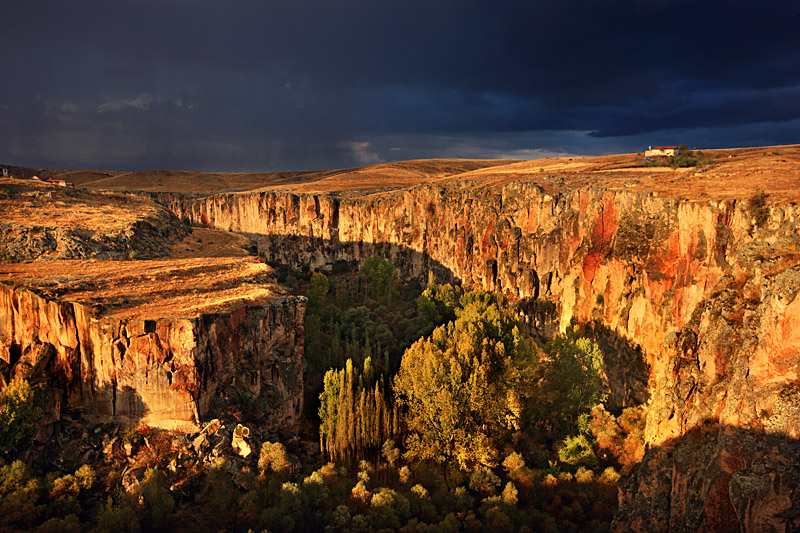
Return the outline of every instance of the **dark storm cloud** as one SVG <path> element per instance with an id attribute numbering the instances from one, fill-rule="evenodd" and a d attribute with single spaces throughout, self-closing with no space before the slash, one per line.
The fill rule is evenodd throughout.
<path id="1" fill-rule="evenodd" d="M 6 78 L 0 86 L 0 157 L 4 162 L 45 166 L 243 170 L 335 167 L 383 160 L 450 155 L 464 157 L 534 157 L 551 153 L 587 154 L 639 150 L 642 145 L 691 140 L 702 147 L 798 142 L 800 114 L 799 6 L 786 0 L 772 3 L 637 1 L 512 2 L 436 1 L 258 1 L 218 2 L 185 0 L 112 2 L 33 2 L 5 8 L 7 21 L 0 35 L 0 65 Z"/>

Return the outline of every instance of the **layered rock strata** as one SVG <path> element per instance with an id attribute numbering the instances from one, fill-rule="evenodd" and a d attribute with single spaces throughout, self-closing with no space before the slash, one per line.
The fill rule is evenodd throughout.
<path id="1" fill-rule="evenodd" d="M 800 493 L 797 488 L 800 441 L 800 261 L 798 224 L 800 209 L 794 202 L 762 206 L 748 200 L 696 201 L 596 187 L 543 189 L 540 182 L 558 182 L 557 175 L 487 186 L 467 181 L 425 186 L 378 195 L 342 197 L 273 191 L 219 195 L 193 199 L 170 198 L 170 209 L 195 223 L 248 234 L 271 261 L 327 270 L 338 260 L 361 260 L 376 253 L 388 257 L 407 273 L 423 275 L 429 270 L 487 290 L 501 291 L 517 302 L 533 331 L 547 336 L 574 321 L 590 325 L 604 349 L 612 408 L 648 402 L 646 459 L 624 486 L 616 530 L 725 529 L 735 523 L 749 530 L 774 527 L 779 530 L 800 517 Z"/>
<path id="2" fill-rule="evenodd" d="M 51 421 L 57 421 L 62 408 L 79 412 L 90 422 L 114 421 L 127 426 L 139 425 L 193 431 L 217 401 L 227 402 L 234 396 L 261 407 L 272 429 L 291 426 L 302 413 L 303 333 L 304 298 L 286 296 L 273 282 L 270 267 L 248 258 L 193 258 L 181 260 L 121 262 L 95 261 L 57 261 L 45 263 L 0 265 L 0 381 L 7 382 L 17 376 L 46 381 L 56 392 L 48 409 Z"/>

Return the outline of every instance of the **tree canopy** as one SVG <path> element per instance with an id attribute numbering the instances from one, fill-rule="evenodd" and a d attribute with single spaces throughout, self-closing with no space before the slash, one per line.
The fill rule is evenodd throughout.
<path id="1" fill-rule="evenodd" d="M 380 303 L 389 304 L 393 299 L 397 292 L 397 286 L 399 279 L 394 265 L 390 262 L 377 256 L 373 256 L 366 259 L 362 265 L 360 271 L 366 279 L 370 287 L 371 295 L 372 299 Z"/>
<path id="2" fill-rule="evenodd" d="M 435 329 L 430 337 L 419 340 L 406 350 L 394 382 L 394 389 L 400 403 L 408 407 L 406 418 L 408 433 L 406 458 L 446 463 L 455 462 L 461 469 L 470 470 L 482 465 L 493 466 L 497 460 L 498 436 L 519 427 L 521 411 L 536 365 L 536 348 L 531 340 L 523 337 L 519 321 L 499 305 L 494 296 L 483 292 L 472 292 L 464 295 L 455 311 L 457 319 Z"/>
<path id="3" fill-rule="evenodd" d="M 580 417 L 587 415 L 594 406 L 605 401 L 607 396 L 603 380 L 603 359 L 601 349 L 589 339 L 580 336 L 580 330 L 576 327 L 569 327 L 565 333 L 554 338 L 545 345 L 547 357 L 542 366 L 542 376 L 536 402 L 532 405 L 533 419 L 552 437 L 561 438 L 581 432 L 578 424 Z"/>
<path id="4" fill-rule="evenodd" d="M 21 444 L 33 436 L 38 421 L 42 414 L 40 409 L 35 405 L 34 392 L 28 381 L 21 379 L 14 379 L 0 394 L 0 455 L 8 457 L 15 454 Z"/>

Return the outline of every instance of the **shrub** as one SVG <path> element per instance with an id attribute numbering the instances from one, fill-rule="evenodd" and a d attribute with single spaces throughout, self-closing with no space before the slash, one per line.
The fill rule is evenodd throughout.
<path id="1" fill-rule="evenodd" d="M 597 441 L 600 456 L 605 460 L 615 459 L 622 467 L 622 472 L 627 473 L 636 464 L 640 462 L 644 454 L 644 431 L 646 420 L 646 413 L 643 406 L 626 408 L 617 419 L 600 405 L 592 409 L 589 427 L 590 431 Z"/>
<path id="2" fill-rule="evenodd" d="M 766 198 L 767 196 L 764 190 L 759 190 L 749 199 L 749 212 L 754 220 L 757 227 L 762 227 L 766 222 L 769 216 L 769 210 L 766 204 Z"/>
<path id="3" fill-rule="evenodd" d="M 518 491 L 515 486 L 513 482 L 509 481 L 505 486 L 501 496 L 503 502 L 509 505 L 516 505 L 518 501 Z"/>
<path id="4" fill-rule="evenodd" d="M 263 443 L 260 452 L 258 464 L 259 469 L 264 475 L 267 471 L 284 472 L 291 466 L 285 446 L 281 442 L 272 443 L 268 441 Z"/>
<path id="5" fill-rule="evenodd" d="M 35 405 L 34 392 L 29 383 L 23 379 L 14 379 L 0 394 L 0 455 L 7 457 L 16 455 L 19 446 L 23 444 L 32 437 L 36 430 L 38 422 L 42 415 L 41 410 Z"/>
<path id="6" fill-rule="evenodd" d="M 681 154 L 674 156 L 671 160 L 671 166 L 676 167 L 690 167 L 697 166 L 698 160 L 689 155 Z"/>
<path id="7" fill-rule="evenodd" d="M 411 480 L 411 472 L 408 466 L 404 466 L 400 468 L 398 472 L 401 483 L 406 484 L 410 482 Z"/>
<path id="8" fill-rule="evenodd" d="M 400 454 L 399 450 L 395 445 L 395 441 L 391 439 L 387 439 L 384 443 L 382 447 L 382 454 L 385 459 L 390 466 L 394 466 L 394 462 L 398 459 Z"/>
<path id="9" fill-rule="evenodd" d="M 591 444 L 585 435 L 569 436 L 563 440 L 558 450 L 559 460 L 572 466 L 591 467 L 597 466 L 598 461 Z"/>
<path id="10" fill-rule="evenodd" d="M 579 483 L 590 483 L 594 481 L 595 477 L 594 473 L 591 469 L 587 469 L 581 466 L 575 474 L 575 480 Z"/>
<path id="11" fill-rule="evenodd" d="M 607 467 L 602 473 L 600 477 L 600 481 L 607 484 L 616 484 L 620 478 L 620 474 L 612 467 Z"/>
<path id="12" fill-rule="evenodd" d="M 494 495 L 501 482 L 498 476 L 488 468 L 484 467 L 474 472 L 470 475 L 469 486 L 471 490 L 480 494 L 486 497 Z"/>

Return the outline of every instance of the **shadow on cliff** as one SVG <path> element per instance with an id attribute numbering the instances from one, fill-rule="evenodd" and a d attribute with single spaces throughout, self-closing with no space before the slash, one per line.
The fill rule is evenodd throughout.
<path id="1" fill-rule="evenodd" d="M 240 232 L 255 242 L 259 254 L 266 257 L 268 262 L 288 265 L 297 270 L 309 270 L 330 273 L 340 264 L 353 261 L 362 262 L 370 256 L 379 256 L 391 261 L 403 276 L 427 280 L 428 272 L 433 272 L 439 283 L 462 283 L 459 277 L 446 266 L 428 255 L 405 246 L 383 242 L 379 243 L 371 243 L 362 241 L 342 242 L 319 238 L 314 238 L 292 235 L 268 235 Z"/>
<path id="2" fill-rule="evenodd" d="M 611 411 L 618 412 L 627 407 L 645 404 L 649 399 L 648 382 L 650 374 L 650 365 L 646 362 L 640 346 L 639 346 L 597 321 L 593 321 L 584 325 L 584 333 L 599 346 L 603 354 L 604 366 L 609 392 L 607 406 Z"/>
<path id="3" fill-rule="evenodd" d="M 114 386 L 92 388 L 81 380 L 79 371 L 71 379 L 59 363 L 56 349 L 51 343 L 42 343 L 24 351 L 17 345 L 11 345 L 10 361 L 1 361 L 0 390 L 4 389 L 6 384 L 16 379 L 24 379 L 30 384 L 34 394 L 34 402 L 41 415 L 33 421 L 35 429 L 14 454 L 29 463 L 48 457 L 58 457 L 61 462 L 73 470 L 85 460 L 84 454 L 97 448 L 106 434 L 106 430 L 89 432 L 84 431 L 86 424 L 111 423 L 121 427 L 137 427 L 148 413 L 140 394 L 128 385 L 118 389 Z M 77 440 L 85 441 L 87 437 L 92 443 L 84 442 L 82 447 L 75 446 L 63 448 L 60 442 Z"/>
<path id="4" fill-rule="evenodd" d="M 37 403 L 44 413 L 37 432 L 30 446 L 20 454 L 26 462 L 33 463 L 44 458 L 57 458 L 56 463 L 63 469 L 72 471 L 82 464 L 94 461 L 97 453 L 106 453 L 104 447 L 108 439 L 128 428 L 138 428 L 148 413 L 140 395 L 133 389 L 127 386 L 115 391 L 115 387 L 102 387 L 94 390 L 93 397 L 84 397 L 80 405 L 71 404 L 66 389 L 49 386 L 38 382 L 36 392 Z M 111 405 L 111 411 L 122 410 L 123 414 L 93 413 L 100 398 L 116 398 L 119 404 Z M 101 411 L 108 411 L 107 406 L 101 406 Z"/>
<path id="5" fill-rule="evenodd" d="M 42 425 L 57 423 L 63 415 L 73 418 L 84 417 L 84 412 L 89 412 L 96 416 L 98 421 L 111 421 L 126 426 L 136 426 L 149 412 L 139 393 L 131 387 L 126 385 L 119 388 L 113 385 L 107 385 L 97 388 L 82 380 L 79 366 L 74 365 L 69 373 L 58 359 L 56 347 L 49 343 L 39 343 L 23 351 L 19 344 L 12 344 L 9 349 L 10 361 L 0 361 L 0 378 L 2 387 L 16 379 L 23 379 L 29 382 L 36 392 L 35 400 L 43 412 Z"/>
<path id="6" fill-rule="evenodd" d="M 612 531 L 800 531 L 800 439 L 788 436 L 785 429 L 768 432 L 723 425 L 709 421 L 685 435 L 648 448 L 642 461 L 620 481 L 620 506 L 615 516 Z"/>

